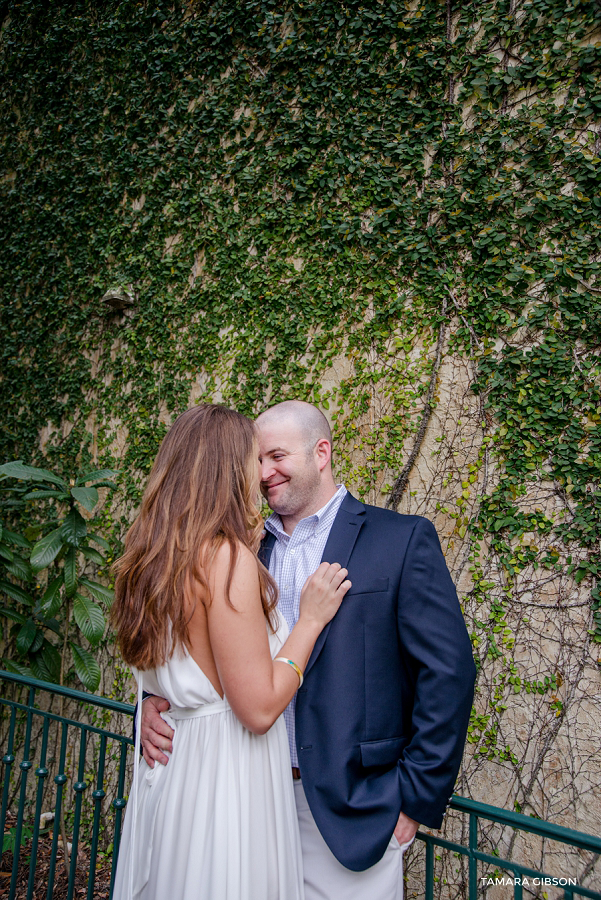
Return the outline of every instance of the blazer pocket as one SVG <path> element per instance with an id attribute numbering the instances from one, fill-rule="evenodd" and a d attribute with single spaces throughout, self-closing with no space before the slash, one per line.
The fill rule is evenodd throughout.
<path id="1" fill-rule="evenodd" d="M 387 591 L 389 584 L 389 578 L 385 577 L 373 579 L 367 584 L 360 582 L 355 585 L 354 583 L 347 593 L 346 597 L 353 595 L 378 593 Z"/>
<path id="2" fill-rule="evenodd" d="M 361 759 L 363 767 L 390 766 L 397 763 L 407 742 L 406 737 L 400 737 L 388 739 L 363 742 L 360 745 Z"/>

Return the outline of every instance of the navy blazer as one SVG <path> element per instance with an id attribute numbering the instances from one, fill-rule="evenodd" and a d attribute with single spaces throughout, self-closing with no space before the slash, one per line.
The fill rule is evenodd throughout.
<path id="1" fill-rule="evenodd" d="M 452 793 L 461 761 L 473 697 L 475 671 L 470 640 L 434 526 L 423 517 L 406 515 L 363 504 L 347 493 L 335 518 L 322 559 L 348 568 L 352 585 L 335 617 L 321 633 L 306 668 L 304 684 L 298 691 L 296 710 L 296 739 L 303 786 L 318 828 L 337 859 L 350 870 L 361 871 L 375 864 L 384 854 L 401 811 L 427 827 L 439 828 Z M 267 532 L 259 555 L 268 566 L 275 537 Z"/>

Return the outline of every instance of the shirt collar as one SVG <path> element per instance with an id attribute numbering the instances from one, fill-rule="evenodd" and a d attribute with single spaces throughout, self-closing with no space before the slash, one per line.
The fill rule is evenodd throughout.
<path id="1" fill-rule="evenodd" d="M 294 532 L 302 525 L 307 524 L 314 524 L 314 532 L 320 529 L 321 525 L 331 524 L 330 517 L 333 520 L 347 492 L 346 486 L 340 484 L 337 491 L 323 507 L 315 513 L 299 521 Z M 272 513 L 267 519 L 264 527 L 279 539 L 288 539 L 293 536 L 287 534 L 284 529 L 280 516 L 276 513 Z"/>

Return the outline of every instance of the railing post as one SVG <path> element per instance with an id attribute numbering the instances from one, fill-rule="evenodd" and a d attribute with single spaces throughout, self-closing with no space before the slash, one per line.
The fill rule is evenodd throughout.
<path id="1" fill-rule="evenodd" d="M 14 746 L 14 737 L 16 718 L 16 707 L 12 707 L 10 719 L 7 752 L 2 759 L 4 766 L 4 780 L 3 787 L 2 806 L 0 816 L 0 833 L 4 835 L 6 816 L 10 791 L 10 780 L 12 765 L 15 759 L 13 752 Z"/>
<path id="2" fill-rule="evenodd" d="M 59 834 L 63 792 L 67 777 L 64 771 L 65 767 L 68 730 L 68 722 L 63 722 L 61 729 L 61 740 L 59 762 L 59 771 L 53 780 L 57 786 L 55 806 L 55 815 L 51 856 L 49 869 L 47 895 L 47 900 L 52 900 L 54 887 L 54 881 L 56 865 L 56 859 Z M 64 847 L 63 851 L 65 855 L 68 849 Z"/>
<path id="3" fill-rule="evenodd" d="M 27 891 L 27 900 L 31 900 L 35 887 L 35 871 L 37 859 L 37 852 L 39 839 L 40 823 L 45 782 L 48 772 L 46 766 L 46 762 L 48 739 L 50 720 L 45 718 L 43 727 L 42 744 L 39 767 L 35 770 L 35 774 L 38 779 L 37 793 L 35 813 L 34 832 L 32 842 L 30 865 L 30 870 Z"/>
<path id="4" fill-rule="evenodd" d="M 107 738 L 106 735 L 102 735 L 100 741 L 100 748 L 97 775 L 96 789 L 92 795 L 94 803 L 94 809 L 93 832 L 91 845 L 88 883 L 87 900 L 93 900 L 95 877 L 95 873 L 97 857 L 102 801 L 105 795 L 103 787 L 104 783 L 104 774 Z"/>
<path id="5" fill-rule="evenodd" d="M 87 786 L 84 780 L 85 774 L 85 761 L 87 737 L 86 729 L 82 726 L 80 736 L 80 746 L 78 764 L 78 781 L 73 785 L 73 789 L 76 794 L 73 827 L 69 879 L 67 896 L 67 900 L 72 900 L 75 886 L 75 879 L 77 867 L 77 861 L 80 823 L 81 816 L 82 796 Z"/>
<path id="6" fill-rule="evenodd" d="M 434 847 L 431 841 L 426 838 L 426 862 L 425 885 L 425 900 L 433 900 L 434 878 Z"/>
<path id="7" fill-rule="evenodd" d="M 118 786 L 118 792 L 119 796 L 114 800 L 113 805 L 116 811 L 115 817 L 114 838 L 112 860 L 111 878 L 109 894 L 109 900 L 112 900 L 121 833 L 121 823 L 123 812 L 127 802 L 123 795 L 125 791 L 125 777 L 128 745 L 124 743 L 121 746 Z"/>
<path id="8" fill-rule="evenodd" d="M 470 812 L 469 822 L 469 900 L 477 900 L 478 889 L 477 878 L 477 860 L 475 853 L 478 847 L 478 816 Z"/>
<path id="9" fill-rule="evenodd" d="M 21 785 L 19 805 L 15 830 L 12 873 L 9 891 L 9 900 L 13 900 L 16 893 L 17 879 L 20 857 L 23 820 L 26 798 L 28 774 L 33 764 L 29 758 L 32 726 L 32 710 L 35 698 L 35 688 L 30 688 L 28 700 L 28 707 L 23 759 L 19 766 L 21 770 Z"/>

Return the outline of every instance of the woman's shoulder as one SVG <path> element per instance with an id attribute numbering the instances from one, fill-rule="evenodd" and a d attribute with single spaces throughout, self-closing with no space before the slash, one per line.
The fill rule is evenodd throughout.
<path id="1" fill-rule="evenodd" d="M 219 580 L 227 577 L 232 569 L 232 579 L 239 577 L 248 580 L 253 574 L 258 578 L 258 559 L 251 549 L 240 541 L 234 541 L 233 546 L 229 541 L 225 540 L 220 543 L 212 557 L 207 574 Z"/>

